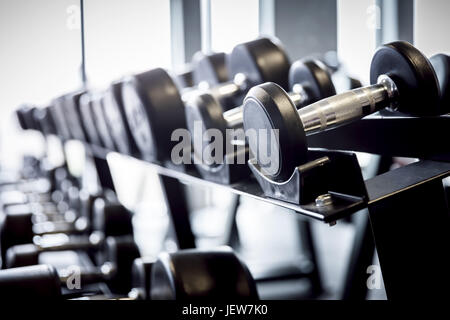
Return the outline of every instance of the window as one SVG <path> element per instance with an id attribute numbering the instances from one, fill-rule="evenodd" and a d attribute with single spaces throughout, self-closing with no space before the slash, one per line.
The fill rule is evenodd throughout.
<path id="1" fill-rule="evenodd" d="M 79 74 L 81 58 L 78 6 L 78 0 L 42 0 L 38 1 L 16 0 L 1 0 L 0 5 L 0 80 L 1 96 L 0 100 L 1 136 L 1 156 L 3 165 L 9 167 L 20 165 L 21 155 L 27 152 L 33 152 L 38 153 L 43 151 L 43 142 L 39 135 L 32 133 L 24 133 L 20 131 L 12 112 L 20 103 L 29 102 L 43 104 L 59 94 L 75 89 L 81 84 Z"/>
<path id="2" fill-rule="evenodd" d="M 111 81 L 119 78 L 126 74 L 143 71 L 157 67 L 169 68 L 171 63 L 170 44 L 170 1 L 164 0 L 98 0 L 85 2 L 86 67 L 88 79 L 93 86 L 107 86 Z"/>
<path id="3" fill-rule="evenodd" d="M 211 49 L 218 52 L 222 51 L 227 52 L 231 51 L 234 46 L 239 43 L 255 39 L 259 34 L 259 0 L 248 0 L 244 1 L 240 0 L 211 0 Z"/>

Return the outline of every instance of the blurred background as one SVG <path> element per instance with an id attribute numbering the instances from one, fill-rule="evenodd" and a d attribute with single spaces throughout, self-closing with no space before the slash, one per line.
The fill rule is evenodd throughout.
<path id="1" fill-rule="evenodd" d="M 236 44 L 264 35 L 277 37 L 287 50 L 291 61 L 308 56 L 336 52 L 343 71 L 367 85 L 371 56 L 378 45 L 395 40 L 405 40 L 413 43 L 427 55 L 450 52 L 450 40 L 441 37 L 450 26 L 450 2 L 446 0 L 245 0 L 84 0 L 85 65 L 87 80 L 91 87 L 102 88 L 123 75 L 160 67 L 182 72 L 196 51 L 230 51 Z M 79 0 L 0 0 L 0 163 L 4 170 L 19 168 L 23 154 L 31 152 L 38 156 L 44 152 L 44 144 L 39 133 L 20 131 L 13 113 L 14 109 L 22 102 L 44 104 L 55 96 L 80 88 L 82 50 L 80 4 Z M 299 261 L 302 257 L 301 228 L 301 217 L 290 211 L 245 198 L 236 203 L 236 197 L 219 189 L 191 186 L 187 190 L 192 211 L 191 220 L 199 248 L 224 244 L 230 220 L 234 220 L 233 206 L 237 206 L 236 219 L 239 252 L 254 272 L 269 264 Z M 176 242 L 167 237 L 170 224 L 163 196 L 156 173 L 140 162 L 118 154 L 111 154 L 109 160 L 119 198 L 123 204 L 135 211 L 134 223 L 138 242 L 144 254 L 154 255 L 163 250 L 176 250 Z M 312 233 L 318 254 L 319 268 L 325 290 L 322 298 L 329 299 L 340 298 L 355 231 L 354 224 L 340 223 L 333 227 L 312 221 Z M 290 279 L 288 285 L 282 281 L 268 283 L 260 288 L 262 297 L 299 299 L 304 289 L 303 279 Z M 66 147 L 73 149 L 69 165 L 74 174 L 80 174 L 86 169 L 82 147 L 74 143 Z M 376 157 L 361 154 L 359 158 L 366 175 L 371 176 Z M 369 291 L 369 299 L 383 299 L 386 295 L 382 287 Z"/>

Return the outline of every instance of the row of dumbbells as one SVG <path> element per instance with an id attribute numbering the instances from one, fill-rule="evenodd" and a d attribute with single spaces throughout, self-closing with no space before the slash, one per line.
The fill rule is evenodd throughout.
<path id="1" fill-rule="evenodd" d="M 179 299 L 231 297 L 257 299 L 256 285 L 246 267 L 228 247 L 210 251 L 184 250 L 169 254 L 161 254 L 158 259 L 141 256 L 133 237 L 132 213 L 119 203 L 114 193 L 109 190 L 93 195 L 79 189 L 76 178 L 72 178 L 64 166 L 47 171 L 40 169 L 41 174 L 34 175 L 32 179 L 20 179 L 20 187 L 10 181 L 7 189 L 0 191 L 2 208 L 0 229 L 1 235 L 0 241 L 3 263 L 0 272 L 0 297 L 5 298 L 39 298 L 130 299 Z M 55 261 L 58 253 L 73 251 L 89 258 L 78 269 L 60 262 L 55 266 L 45 261 Z M 40 178 L 46 179 L 50 176 L 55 176 L 53 185 L 44 190 L 24 185 Z M 53 260 L 43 256 L 47 253 L 53 254 Z"/>
<path id="2" fill-rule="evenodd" d="M 206 92 L 199 83 L 198 88 L 182 92 L 165 70 L 157 69 L 124 78 L 118 85 L 116 92 L 111 88 L 100 96 L 91 92 L 80 92 L 55 99 L 49 108 L 23 108 L 19 116 L 24 128 L 41 130 L 44 134 L 56 134 L 64 140 L 77 139 L 91 144 L 165 164 L 170 164 L 170 156 L 174 143 L 171 138 L 172 131 L 181 128 L 190 128 L 194 120 L 201 120 L 205 128 L 219 129 L 243 127 L 247 129 L 279 129 L 279 140 L 270 141 L 278 152 L 278 158 L 274 160 L 275 165 L 261 166 L 261 170 L 272 180 L 284 181 L 290 177 L 294 168 L 308 162 L 306 135 L 335 127 L 358 119 L 387 107 L 398 112 L 419 116 L 434 116 L 448 113 L 448 57 L 443 55 L 434 56 L 431 61 L 409 43 L 396 42 L 383 46 L 375 53 L 371 67 L 371 86 L 336 94 L 330 70 L 317 60 L 304 60 L 291 65 L 283 49 L 271 40 L 263 38 L 236 46 L 228 58 L 228 71 L 233 80 L 210 86 Z M 258 141 L 248 140 L 248 147 L 258 159 Z M 106 146 L 103 135 L 107 135 L 112 143 L 110 147 Z M 95 134 L 102 138 L 100 143 L 93 142 Z"/>
<path id="3" fill-rule="evenodd" d="M 85 106 L 82 101 L 93 97 L 92 93 L 79 92 L 74 95 L 70 95 L 58 98 L 52 106 L 50 112 L 46 112 L 41 109 L 31 108 L 24 108 L 18 113 L 20 124 L 24 127 L 36 129 L 45 133 L 56 133 L 64 140 L 75 138 L 77 134 L 70 136 L 60 135 L 65 130 L 58 130 L 68 125 L 69 135 L 80 128 L 75 128 L 69 124 L 75 119 L 69 115 L 74 113 L 70 105 L 64 104 L 73 99 L 73 101 L 78 100 L 80 107 Z M 120 83 L 114 83 L 104 94 L 99 108 L 91 113 L 96 114 L 100 113 L 96 123 L 88 131 L 92 132 L 94 127 L 100 143 L 93 144 L 111 150 L 121 151 L 125 153 L 123 148 L 117 147 L 123 140 L 117 139 L 117 135 L 115 136 L 112 128 L 115 123 L 108 114 L 112 105 L 116 105 L 122 101 L 114 95 L 114 92 L 120 89 Z M 14 248 L 9 256 L 8 263 L 10 267 L 17 267 L 18 265 L 31 264 L 37 261 L 37 251 L 50 251 L 61 250 L 61 248 L 77 248 L 81 246 L 88 248 L 99 247 L 103 246 L 101 239 L 105 240 L 108 236 L 110 241 L 105 241 L 105 243 L 117 243 L 111 240 L 112 235 L 101 231 L 102 237 L 99 238 L 97 233 L 94 238 L 95 245 L 92 239 L 92 233 L 89 239 L 71 239 L 65 244 L 57 246 L 52 245 L 47 247 L 41 246 L 40 250 L 32 250 L 30 245 Z M 223 67 L 225 55 L 221 54 L 215 54 L 211 55 L 197 55 L 194 71 L 194 79 L 213 77 L 224 79 L 223 74 Z M 199 89 L 204 86 L 205 80 L 201 81 L 197 80 Z M 169 77 L 167 73 L 160 70 L 156 70 L 162 73 L 162 77 Z M 82 140 L 79 135 L 79 140 L 91 143 L 95 139 Z M 185 90 L 185 94 L 192 94 L 193 89 Z M 171 77 L 170 84 L 174 86 L 175 82 Z M 117 251 L 117 249 L 105 249 L 107 252 L 112 251 Z M 245 272 L 246 277 L 241 277 L 241 279 L 246 279 L 249 272 Z M 98 124 L 107 124 L 102 128 L 107 130 L 101 130 L 102 126 Z M 118 223 L 122 226 L 127 225 L 126 223 Z M 57 109 L 59 112 L 53 113 L 51 112 Z M 112 142 L 109 147 L 107 141 Z M 58 124 L 58 119 L 63 121 Z M 214 83 L 215 79 L 208 83 Z M 102 221 L 110 221 L 103 219 L 99 219 Z M 213 73 L 210 69 L 214 69 L 214 76 Z M 231 283 L 229 280 L 224 283 Z M 91 103 L 86 104 L 91 107 Z M 208 253 L 209 256 L 214 253 Z M 114 256 L 118 256 L 117 252 Z M 30 256 L 34 257 L 32 260 Z M 122 276 L 120 278 L 127 278 Z"/>
<path id="4" fill-rule="evenodd" d="M 176 142 L 170 137 L 176 129 L 185 128 L 194 131 L 194 121 L 201 121 L 205 129 L 213 128 L 224 130 L 228 127 L 235 127 L 242 124 L 242 116 L 234 108 L 242 103 L 243 98 L 250 88 L 258 84 L 271 81 L 280 84 L 284 89 L 293 91 L 293 97 L 298 107 L 311 103 L 337 93 L 331 75 L 337 70 L 316 59 L 305 59 L 291 64 L 286 53 L 280 44 L 269 39 L 264 38 L 237 45 L 228 56 L 222 53 L 205 55 L 197 54 L 193 61 L 193 71 L 194 87 L 180 89 L 177 85 L 178 81 L 166 71 L 159 68 L 126 77 L 113 83 L 106 91 L 96 92 L 81 90 L 54 99 L 48 107 L 38 108 L 29 105 L 23 106 L 17 112 L 22 128 L 39 130 L 45 134 L 55 134 L 64 140 L 75 139 L 110 150 L 165 164 L 171 164 L 171 153 Z M 349 89 L 360 85 L 359 81 L 349 78 L 345 80 Z"/>
<path id="5" fill-rule="evenodd" d="M 22 108 L 19 117 L 23 128 L 37 129 L 47 134 L 56 134 L 64 140 L 75 139 L 173 167 L 172 152 L 178 142 L 172 136 L 176 129 L 188 128 L 194 141 L 199 133 L 203 137 L 203 131 L 195 131 L 195 121 L 200 121 L 202 129 L 217 129 L 224 133 L 227 128 L 279 130 L 279 139 L 269 142 L 269 147 L 278 153 L 269 165 L 261 165 L 261 169 L 271 180 L 284 181 L 289 178 L 295 167 L 308 162 L 306 136 L 351 122 L 386 108 L 414 116 L 434 116 L 448 113 L 448 56 L 436 55 L 429 60 L 418 50 L 407 42 L 395 42 L 382 46 L 374 55 L 371 66 L 371 86 L 344 92 L 337 95 L 331 69 L 317 59 L 304 59 L 291 64 L 286 53 L 280 44 L 265 37 L 237 45 L 227 57 L 223 55 L 202 55 L 194 66 L 194 74 L 207 75 L 203 77 L 197 76 L 197 85 L 193 88 L 180 90 L 173 78 L 164 70 L 159 68 L 126 77 L 112 85 L 106 92 L 98 93 L 82 91 L 56 98 L 48 108 Z M 205 157 L 204 148 L 210 141 L 204 142 L 182 151 L 191 156 Z M 242 141 L 243 146 L 247 144 L 254 157 L 259 158 L 258 138 L 252 140 L 250 136 L 248 141 Z M 216 163 L 203 158 L 202 170 L 214 171 Z M 223 82 L 226 77 L 220 77 L 225 69 L 230 80 Z M 36 117 L 26 117 L 30 113 L 37 113 Z"/>

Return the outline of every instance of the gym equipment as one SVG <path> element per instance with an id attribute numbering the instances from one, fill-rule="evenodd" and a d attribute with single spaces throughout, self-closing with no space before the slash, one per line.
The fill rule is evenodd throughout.
<path id="1" fill-rule="evenodd" d="M 102 237 L 126 235 L 133 234 L 132 221 L 132 216 L 131 212 L 121 205 L 117 203 L 107 203 L 101 198 L 97 198 L 92 202 L 94 203 L 92 213 L 88 213 L 88 216 L 83 219 L 84 224 L 80 225 L 67 223 L 58 225 L 50 224 L 50 229 L 48 225 L 37 224 L 33 224 L 34 213 L 29 211 L 7 212 L 3 215 L 0 225 L 0 247 L 4 266 L 7 260 L 6 255 L 8 249 L 16 245 L 23 244 L 32 243 L 35 235 L 43 235 L 51 233 L 61 233 L 75 234 L 95 232 L 97 235 L 99 231 Z M 88 241 L 89 236 L 83 236 L 84 240 Z"/>
<path id="2" fill-rule="evenodd" d="M 152 269 L 155 262 L 157 258 L 147 257 L 142 257 L 134 260 L 132 267 L 132 289 L 128 295 L 131 298 L 135 300 L 150 300 L 151 278 Z"/>
<path id="3" fill-rule="evenodd" d="M 80 101 L 80 97 L 86 93 L 85 89 L 64 96 L 64 103 L 62 104 L 63 110 L 62 109 L 70 134 L 71 138 L 76 139 L 83 142 L 87 141 L 87 134 L 82 121 L 81 122 Z"/>
<path id="4" fill-rule="evenodd" d="M 64 95 L 54 99 L 51 103 L 49 109 L 51 116 L 54 120 L 55 125 L 58 136 L 64 141 L 72 139 L 71 133 L 69 130 L 69 125 L 64 114 L 65 104 L 65 100 L 66 96 Z"/>
<path id="5" fill-rule="evenodd" d="M 34 113 L 35 113 L 37 109 L 35 106 L 28 104 L 21 104 L 16 110 L 16 114 L 20 127 L 24 130 L 35 130 L 40 131 L 41 129 L 40 125 L 35 120 Z"/>
<path id="6" fill-rule="evenodd" d="M 175 82 L 179 88 L 183 89 L 192 87 L 195 85 L 193 77 L 193 72 L 191 68 L 188 68 L 182 72 L 177 74 L 173 77 Z"/>
<path id="7" fill-rule="evenodd" d="M 271 150 L 271 160 L 266 164 L 258 163 L 258 170 L 269 179 L 276 182 L 282 182 L 288 180 L 292 175 L 296 167 L 308 162 L 306 136 L 318 132 L 330 129 L 362 118 L 381 109 L 388 107 L 414 116 L 429 116 L 443 114 L 439 101 L 440 92 L 434 69 L 428 59 L 418 50 L 409 43 L 400 41 L 387 44 L 377 50 L 372 60 L 370 75 L 372 86 L 352 90 L 320 101 L 298 110 L 283 88 L 273 83 L 267 83 L 251 88 L 244 101 L 244 127 L 246 131 L 263 129 L 270 133 L 274 129 L 278 130 L 278 137 L 267 139 L 266 150 Z M 257 162 L 260 158 L 258 137 L 251 134 L 248 138 L 249 147 Z"/>
<path id="8" fill-rule="evenodd" d="M 103 100 L 104 114 L 106 122 L 110 131 L 110 134 L 114 141 L 115 146 L 117 147 L 117 151 L 123 154 L 138 156 L 138 150 L 126 118 L 122 95 L 122 89 L 123 81 L 117 81 L 112 83 L 104 95 Z"/>
<path id="9" fill-rule="evenodd" d="M 55 123 L 53 118 L 49 110 L 49 106 L 42 108 L 36 108 L 34 112 L 33 111 L 33 116 L 35 120 L 39 125 L 40 130 L 39 131 L 43 133 L 45 136 L 52 135 L 57 135 L 57 131 Z"/>
<path id="10" fill-rule="evenodd" d="M 186 128 L 186 123 L 184 115 L 184 104 L 181 95 L 171 77 L 162 69 L 155 69 L 125 78 L 123 86 L 123 97 L 127 120 L 136 143 L 144 159 L 166 163 L 170 162 L 170 154 L 175 142 L 170 140 L 172 133 L 177 129 Z M 211 88 L 219 100 L 233 98 L 234 106 L 239 104 L 235 101 L 241 101 L 247 89 L 256 84 L 270 80 L 279 83 L 287 89 L 288 75 L 290 65 L 286 55 L 280 47 L 267 38 L 264 38 L 237 45 L 229 56 L 229 71 L 234 80 Z"/>
<path id="11" fill-rule="evenodd" d="M 90 141 L 94 144 L 99 143 L 100 146 L 106 149 L 114 151 L 117 149 L 113 139 L 110 128 L 106 120 L 104 104 L 104 100 L 105 92 L 99 92 L 93 93 L 91 92 L 83 96 L 80 102 L 82 105 L 82 121 L 85 125 L 87 129 L 86 130 L 91 138 L 94 138 Z"/>
<path id="12" fill-rule="evenodd" d="M 63 290 L 70 275 L 64 270 L 57 270 L 53 267 L 49 265 L 35 265 L 31 266 L 19 267 L 0 271 L 0 296 L 7 299 L 18 298 L 34 298 L 38 299 L 45 298 L 54 298 L 52 299 L 64 298 L 64 292 L 73 298 L 77 291 L 76 289 Z M 100 267 L 93 267 L 86 270 L 81 270 L 80 279 L 80 283 L 82 287 L 94 283 L 102 282 L 106 283 L 111 291 L 116 294 L 127 294 L 131 288 L 131 269 L 133 261 L 140 256 L 139 250 L 132 238 L 128 236 L 121 237 L 107 237 L 105 244 L 106 260 Z"/>
<path id="13" fill-rule="evenodd" d="M 245 138 L 242 130 L 242 134 L 241 141 L 237 141 L 239 138 L 235 136 L 230 137 L 226 132 L 229 129 L 243 129 L 243 105 L 222 113 L 223 108 L 212 92 L 205 92 L 190 100 L 186 105 L 186 120 L 193 142 L 194 157 L 201 160 L 195 162 L 200 173 L 203 177 L 225 183 L 231 183 L 242 176 L 242 174 L 234 173 L 234 177 L 226 178 L 220 167 L 224 166 L 230 157 L 227 151 L 247 153 L 247 149 L 236 151 L 232 145 L 245 147 Z M 332 80 L 326 66 L 318 60 L 299 60 L 292 64 L 289 73 L 289 85 L 292 90 L 290 97 L 296 108 L 315 102 L 319 100 L 336 94 Z M 225 141 L 222 152 L 224 158 L 217 164 L 213 158 L 208 158 L 208 154 L 204 152 L 205 148 L 212 142 L 213 138 L 209 136 L 204 140 L 204 136 L 208 129 L 218 129 Z M 202 124 L 201 131 L 196 125 L 199 121 Z M 195 143 L 201 140 L 201 144 Z M 231 158 L 236 159 L 237 155 Z M 234 170 L 230 168 L 227 170 Z"/>
<path id="14" fill-rule="evenodd" d="M 96 120 L 96 114 L 93 110 L 96 98 L 98 100 L 99 94 L 90 93 L 86 93 L 80 97 L 80 108 L 81 120 L 83 123 L 86 130 L 87 140 L 93 145 L 101 147 L 104 147 L 102 136 L 99 131 L 98 127 L 100 124 Z"/>
<path id="15" fill-rule="evenodd" d="M 450 56 L 443 54 L 436 54 L 430 58 L 430 61 L 433 66 L 437 76 L 439 84 L 441 96 L 441 107 L 450 113 Z"/>
<path id="16" fill-rule="evenodd" d="M 151 288 L 150 295 L 152 300 L 219 300 L 224 299 L 257 300 L 258 296 L 255 283 L 250 273 L 244 263 L 235 255 L 230 248 L 208 251 L 192 250 L 184 250 L 173 253 L 162 253 L 152 267 L 151 284 Z"/>
<path id="17" fill-rule="evenodd" d="M 192 64 L 192 78 L 193 84 L 200 87 L 207 86 L 215 86 L 225 82 L 229 80 L 229 76 L 227 67 L 226 63 L 227 55 L 224 53 L 213 53 L 207 54 L 200 52 L 195 53 L 192 59 L 191 66 Z"/>
<path id="18" fill-rule="evenodd" d="M 103 138 L 103 147 L 110 150 L 133 156 L 139 157 L 139 151 L 129 125 L 126 119 L 125 111 L 122 94 L 123 79 L 114 82 L 103 92 L 100 105 L 102 112 L 95 110 L 97 118 L 101 122 L 97 128 L 95 120 L 93 122 L 92 113 L 92 108 L 98 108 L 99 106 L 91 104 L 89 98 L 85 97 L 81 100 L 83 120 L 86 124 L 87 137 L 92 134 L 94 143 L 100 145 L 98 135 Z M 194 64 L 194 69 L 197 81 L 211 81 L 214 85 L 217 81 L 228 80 L 223 78 L 223 71 L 225 58 L 225 54 L 209 54 L 207 55 L 198 55 Z M 188 92 L 193 90 L 193 88 L 187 88 L 183 85 L 176 84 L 184 92 Z M 172 80 L 176 83 L 175 79 L 181 76 L 189 77 L 190 72 L 184 73 L 186 74 L 173 76 Z M 221 75 L 216 75 L 219 71 Z M 91 108 L 86 106 L 90 104 Z"/>

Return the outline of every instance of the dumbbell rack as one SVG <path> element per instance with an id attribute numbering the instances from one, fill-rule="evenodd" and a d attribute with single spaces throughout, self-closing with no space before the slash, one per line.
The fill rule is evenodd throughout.
<path id="1" fill-rule="evenodd" d="M 393 170 L 364 181 L 352 172 L 350 167 L 335 168 L 336 177 L 346 186 L 363 182 L 363 187 L 353 188 L 353 197 L 346 197 L 347 201 L 340 206 L 332 206 L 320 212 L 309 204 L 305 205 L 282 200 L 266 196 L 260 186 L 254 178 L 249 178 L 231 185 L 224 185 L 204 180 L 191 168 L 184 172 L 166 168 L 158 164 L 146 162 L 148 166 L 155 170 L 160 176 L 181 248 L 195 246 L 189 223 L 187 207 L 180 195 L 181 186 L 178 181 L 189 184 L 220 188 L 236 194 L 250 197 L 292 210 L 306 216 L 328 223 L 332 223 L 364 208 L 368 209 L 370 220 L 370 229 L 373 234 L 388 297 L 392 299 L 403 299 L 416 296 L 421 292 L 427 292 L 428 297 L 436 297 L 439 288 L 450 284 L 450 280 L 446 275 L 449 266 L 446 255 L 450 250 L 450 219 L 446 195 L 441 180 L 450 175 L 450 144 L 435 137 L 446 137 L 446 129 L 450 124 L 450 116 L 445 116 L 430 118 L 411 118 L 398 115 L 389 117 L 377 116 L 370 117 L 338 129 L 309 137 L 308 142 L 310 146 L 341 150 L 350 150 L 380 154 L 386 157 L 401 156 L 425 159 L 406 166 Z M 89 147 L 97 163 L 102 163 L 109 151 L 96 147 Z M 359 270 L 359 276 L 364 286 L 368 276 L 365 270 Z M 104 176 L 106 166 L 98 166 L 99 174 Z M 309 152 L 329 153 L 323 150 L 312 150 Z M 349 153 L 338 152 L 339 155 L 355 156 Z M 352 257 L 356 261 L 362 257 Z M 366 266 L 372 263 L 368 260 Z"/>
<path id="2" fill-rule="evenodd" d="M 307 137 L 309 152 L 316 159 L 321 156 L 331 158 L 331 170 L 322 171 L 320 166 L 313 170 L 313 179 L 304 178 L 300 169 L 291 195 L 287 196 L 269 184 L 259 183 L 253 178 L 247 178 L 231 185 L 225 185 L 205 180 L 190 166 L 183 172 L 165 167 L 157 163 L 144 162 L 159 174 L 168 209 L 180 248 L 195 248 L 195 240 L 190 226 L 188 208 L 181 183 L 221 188 L 236 194 L 250 197 L 292 210 L 306 216 L 331 224 L 362 209 L 367 209 L 370 220 L 361 230 L 354 248 L 347 278 L 353 287 L 346 292 L 347 297 L 365 298 L 367 274 L 365 268 L 372 263 L 373 242 L 377 250 L 388 299 L 442 298 L 442 289 L 450 286 L 450 279 L 447 275 L 450 265 L 447 256 L 450 252 L 450 220 L 448 198 L 442 184 L 442 179 L 450 175 L 450 142 L 446 141 L 450 124 L 450 116 L 419 118 L 391 115 L 386 117 L 381 114 L 369 117 L 337 129 Z M 425 159 L 363 181 L 355 154 L 327 150 L 348 150 L 379 154 L 386 158 L 407 157 Z M 113 183 L 106 157 L 110 151 L 94 146 L 86 145 L 86 149 L 94 161 L 102 187 L 114 189 Z M 316 190 L 322 184 L 335 187 L 324 192 L 333 191 L 333 205 L 318 209 L 308 194 L 308 190 Z M 84 76 L 84 53 L 82 70 Z M 325 150 L 315 150 L 311 148 L 324 148 Z M 82 28 L 82 50 L 84 45 Z"/>

